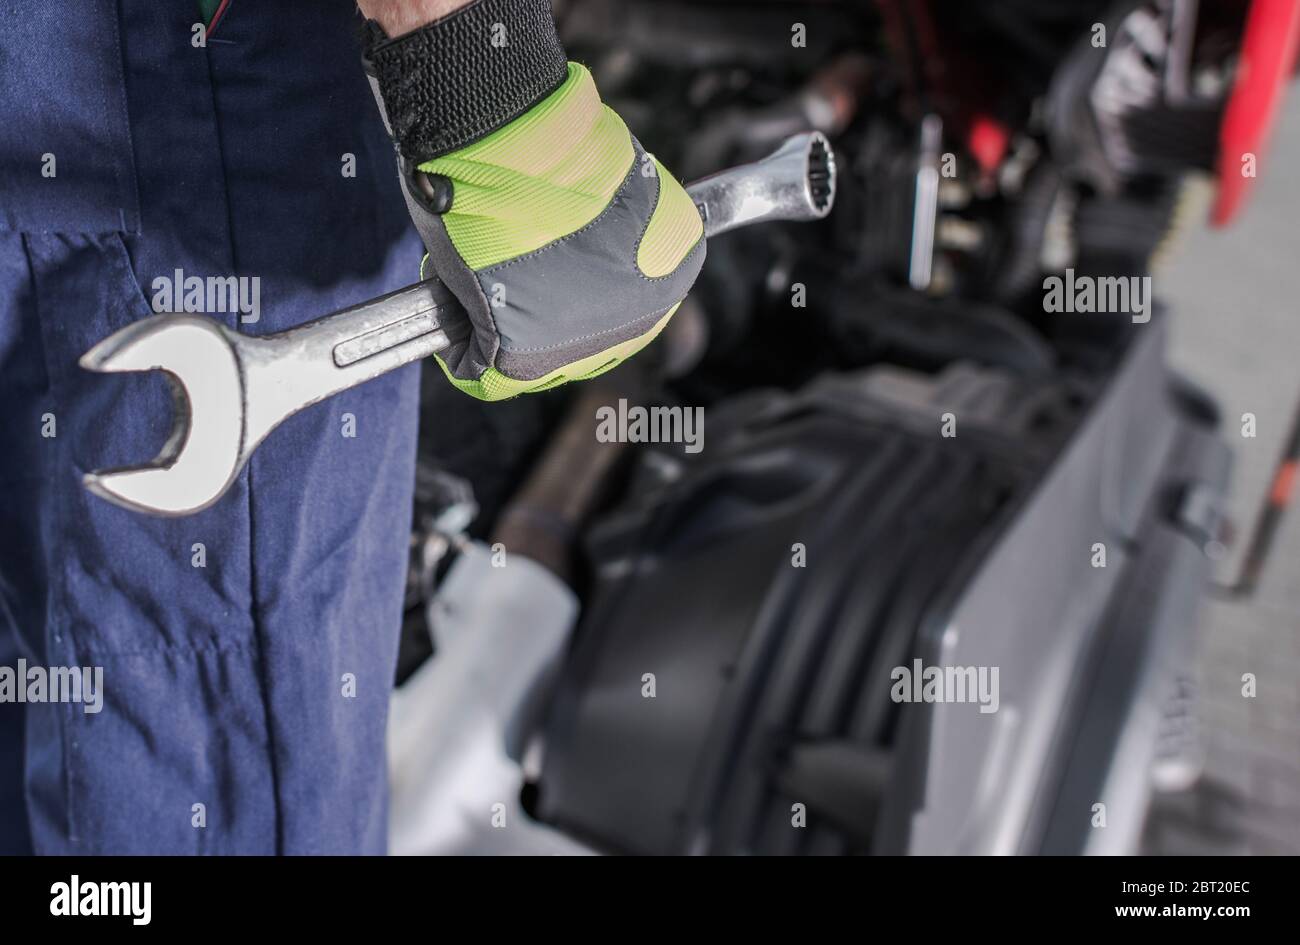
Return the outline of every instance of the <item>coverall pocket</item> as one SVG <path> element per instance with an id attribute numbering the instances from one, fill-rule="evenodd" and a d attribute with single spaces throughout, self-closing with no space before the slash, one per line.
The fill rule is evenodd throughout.
<path id="1" fill-rule="evenodd" d="M 140 226 L 139 201 L 124 77 L 117 5 L 114 0 L 83 0 L 72 14 L 66 5 L 32 0 L 6 0 L 0 31 L 0 55 L 4 76 L 0 93 L 0 230 L 27 233 L 138 233 Z"/>

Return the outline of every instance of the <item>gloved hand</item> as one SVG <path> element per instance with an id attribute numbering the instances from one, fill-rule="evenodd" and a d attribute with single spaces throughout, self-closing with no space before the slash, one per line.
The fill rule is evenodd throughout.
<path id="1" fill-rule="evenodd" d="M 443 322 L 452 344 L 438 360 L 453 385 L 482 400 L 499 400 L 598 375 L 638 351 L 661 331 L 693 283 L 705 258 L 705 242 L 701 217 L 684 189 L 631 135 L 619 116 L 601 102 L 589 71 L 566 58 L 555 31 L 548 0 L 480 0 L 413 33 L 390 40 L 373 21 L 367 24 L 366 66 L 395 143 L 409 208 L 428 251 L 421 276 L 437 275 L 460 300 L 468 317 Z"/>

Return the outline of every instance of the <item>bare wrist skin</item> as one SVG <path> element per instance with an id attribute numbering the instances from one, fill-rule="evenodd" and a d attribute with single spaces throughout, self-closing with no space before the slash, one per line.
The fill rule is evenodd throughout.
<path id="1" fill-rule="evenodd" d="M 388 36 L 395 38 L 404 35 L 445 16 L 469 4 L 473 0 L 358 0 L 359 9 L 367 18 L 377 21 Z"/>

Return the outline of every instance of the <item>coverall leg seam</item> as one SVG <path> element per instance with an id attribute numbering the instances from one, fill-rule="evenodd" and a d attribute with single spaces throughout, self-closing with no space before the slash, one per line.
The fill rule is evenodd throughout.
<path id="1" fill-rule="evenodd" d="M 46 652 L 42 656 L 46 665 L 54 665 L 57 661 L 70 662 L 63 657 L 63 636 L 56 622 L 72 610 L 67 591 L 66 575 L 63 566 L 53 567 L 47 559 L 46 572 L 48 602 L 43 637 Z M 54 710 L 61 716 L 57 728 L 59 740 L 60 770 L 59 774 L 63 798 L 62 812 L 65 837 L 70 848 L 79 845 L 73 801 L 71 755 L 69 744 L 73 720 L 71 703 L 61 703 Z M 61 399 L 56 389 L 56 374 L 51 368 L 43 331 L 44 320 L 42 295 L 28 235 L 23 233 L 21 241 L 32 283 L 32 295 L 36 313 L 36 323 L 46 369 L 47 395 L 56 406 Z M 70 521 L 65 490 L 54 490 L 55 522 Z M 55 436 L 53 446 L 56 469 L 70 468 L 65 462 L 66 443 Z"/>
<path id="2" fill-rule="evenodd" d="M 259 695 L 263 710 L 275 827 L 275 854 L 284 854 L 284 820 L 281 810 L 280 780 L 276 762 L 277 754 L 276 733 L 270 698 L 268 671 L 269 667 L 265 643 L 265 630 L 259 615 L 258 584 L 256 574 L 256 539 L 253 503 L 252 462 L 246 466 L 246 516 L 249 530 L 248 547 L 250 611 L 259 682 Z M 214 133 L 217 140 L 217 157 L 222 171 L 222 190 L 226 213 L 227 235 L 232 272 L 237 270 L 234 226 L 229 193 L 229 180 L 215 79 L 213 75 L 210 49 L 204 49 L 204 56 L 212 107 Z M 235 328 L 236 314 L 232 314 L 230 327 Z"/>

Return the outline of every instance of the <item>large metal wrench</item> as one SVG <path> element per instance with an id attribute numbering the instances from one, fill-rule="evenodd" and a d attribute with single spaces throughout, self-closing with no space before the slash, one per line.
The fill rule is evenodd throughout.
<path id="1" fill-rule="evenodd" d="M 260 337 L 243 335 L 204 315 L 167 314 L 148 317 L 123 328 L 94 346 L 79 361 L 84 369 L 103 372 L 164 371 L 174 392 L 173 431 L 157 457 L 147 464 L 85 474 L 84 485 L 93 493 L 128 509 L 166 516 L 182 516 L 207 508 L 224 494 L 258 445 L 281 422 L 304 407 L 447 347 L 449 342 L 440 325 L 447 312 L 460 305 L 440 281 L 428 280 L 280 333 Z M 834 201 L 835 171 L 832 151 L 823 135 L 814 132 L 794 136 L 766 159 L 716 174 L 688 186 L 710 236 L 764 220 L 816 220 L 828 214 Z"/>

